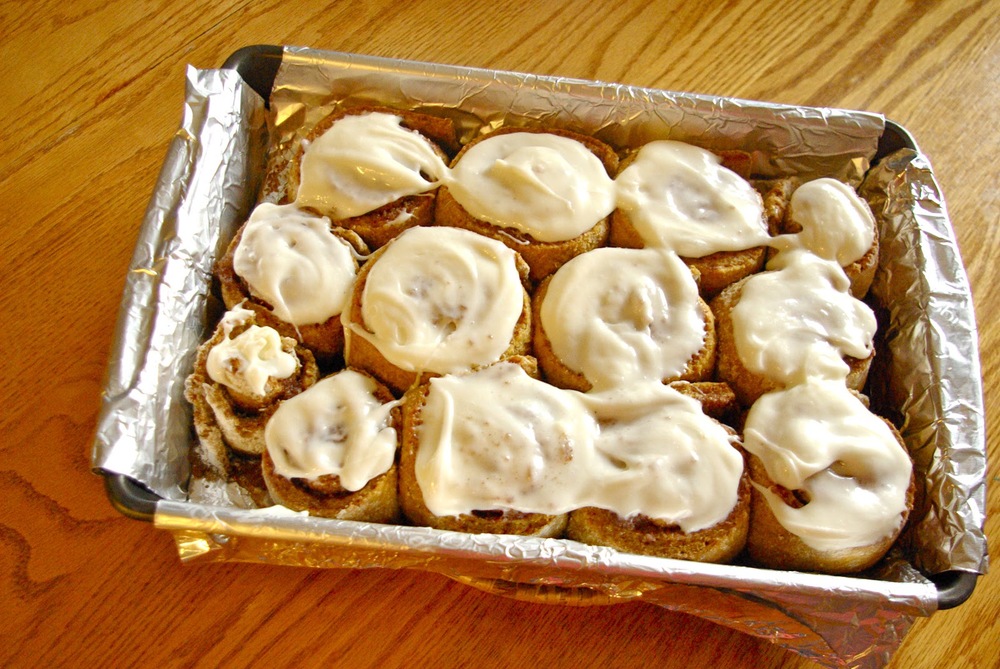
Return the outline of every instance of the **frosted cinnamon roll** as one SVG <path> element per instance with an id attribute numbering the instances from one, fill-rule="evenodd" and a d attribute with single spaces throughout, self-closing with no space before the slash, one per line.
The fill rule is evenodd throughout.
<path id="1" fill-rule="evenodd" d="M 730 394 L 718 384 L 676 384 L 668 387 L 648 383 L 604 393 L 588 394 L 587 401 L 601 428 L 596 444 L 603 471 L 588 502 L 593 505 L 571 511 L 566 537 L 591 544 L 610 546 L 626 552 L 705 562 L 729 563 L 742 551 L 747 537 L 750 507 L 750 484 L 744 468 L 744 456 L 735 432 L 708 415 L 698 400 L 705 399 L 711 404 Z"/>
<path id="2" fill-rule="evenodd" d="M 523 366 L 507 361 L 466 374 L 438 377 L 408 393 L 404 401 L 404 429 L 400 476 L 401 506 L 414 523 L 462 531 L 555 535 L 570 512 L 571 538 L 643 553 L 723 561 L 740 552 L 746 532 L 749 492 L 743 474 L 743 457 L 733 445 L 734 434 L 704 414 L 696 401 L 657 381 L 591 395 L 560 389 L 534 378 Z"/>
<path id="3" fill-rule="evenodd" d="M 288 197 L 301 207 L 329 217 L 339 226 L 354 231 L 373 249 L 378 248 L 409 227 L 431 224 L 433 218 L 437 187 L 446 172 L 450 154 L 459 150 L 455 127 L 451 120 L 411 111 L 360 105 L 340 110 L 324 118 L 311 129 L 289 166 Z"/>
<path id="4" fill-rule="evenodd" d="M 615 181 L 617 192 L 617 207 L 611 218 L 610 244 L 630 248 L 652 247 L 674 251 L 701 274 L 700 289 L 706 297 L 714 296 L 725 286 L 761 269 L 770 237 L 764 215 L 761 197 L 747 181 L 721 164 L 721 159 L 711 152 L 682 142 L 663 140 L 646 144 L 624 161 Z"/>
<path id="5" fill-rule="evenodd" d="M 771 243 L 777 251 L 805 249 L 825 259 L 835 261 L 843 268 L 850 281 L 850 293 L 859 299 L 863 298 L 871 285 L 878 264 L 879 246 L 877 224 L 868 204 L 850 186 L 832 178 L 822 178 L 804 183 L 793 191 L 790 197 L 781 236 L 775 238 Z"/>
<path id="6" fill-rule="evenodd" d="M 557 386 L 583 391 L 608 388 L 645 381 L 707 380 L 714 371 L 716 345 L 714 315 L 698 293 L 697 285 L 688 268 L 674 253 L 652 249 L 607 248 L 597 249 L 572 259 L 540 284 L 533 299 L 533 338 L 535 353 L 546 379 Z"/>
<path id="7" fill-rule="evenodd" d="M 264 449 L 264 426 L 280 402 L 301 392 L 317 381 L 319 373 L 312 353 L 289 337 L 282 337 L 271 327 L 258 325 L 257 313 L 237 306 L 223 316 L 210 339 L 199 347 L 193 371 L 185 381 L 185 397 L 192 404 L 194 424 L 199 443 L 193 452 L 195 474 L 241 479 L 247 488 L 255 488 L 253 476 L 248 482 L 238 475 L 243 470 L 259 470 L 259 457 Z M 256 466 L 241 467 L 242 455 L 256 461 Z"/>
<path id="8" fill-rule="evenodd" d="M 553 272 L 570 258 L 604 244 L 608 235 L 607 217 L 614 208 L 614 187 L 611 177 L 617 166 L 617 156 L 611 147 L 592 137 L 568 131 L 510 127 L 501 129 L 476 139 L 465 146 L 454 159 L 449 180 L 439 191 L 436 217 L 436 224 L 467 229 L 501 241 L 520 253 L 530 268 L 532 281 L 537 281 Z"/>
<path id="9" fill-rule="evenodd" d="M 870 412 L 857 395 L 836 381 L 811 379 L 805 383 L 762 396 L 749 411 L 744 430 L 744 446 L 751 455 L 749 467 L 753 485 L 751 525 L 748 540 L 748 553 L 755 562 L 774 568 L 848 574 L 869 568 L 884 556 L 902 530 L 912 507 L 915 484 L 912 463 L 898 432 L 890 423 Z"/>
<path id="10" fill-rule="evenodd" d="M 799 383 L 811 377 L 838 379 L 848 387 L 858 390 L 864 386 L 874 352 L 873 340 L 876 329 L 876 320 L 870 308 L 850 295 L 848 279 L 837 264 L 801 250 L 781 253 L 770 262 L 768 271 L 748 277 L 727 288 L 710 303 L 715 316 L 718 340 L 716 376 L 731 385 L 742 405 L 748 406 L 764 393 Z"/>
<path id="11" fill-rule="evenodd" d="M 359 267 L 358 256 L 368 250 L 357 235 L 347 230 L 332 227 L 329 219 L 303 211 L 294 206 L 264 203 L 257 206 L 231 242 L 227 252 L 215 266 L 224 302 L 230 309 L 238 303 L 255 312 L 260 322 L 274 328 L 284 336 L 293 337 L 312 350 L 320 361 L 325 363 L 340 357 L 343 349 L 343 334 L 340 317 L 349 297 Z"/>
<path id="12" fill-rule="evenodd" d="M 534 495 L 545 495 L 554 482 L 545 480 L 544 463 L 572 458 L 574 444 L 588 440 L 590 426 L 582 417 L 576 399 L 533 377 L 537 374 L 533 359 L 517 357 L 468 374 L 437 377 L 411 389 L 403 398 L 403 428 L 399 486 L 401 509 L 413 524 L 455 531 L 556 537 L 562 534 L 567 521 L 566 509 L 551 511 L 535 509 Z"/>
<path id="13" fill-rule="evenodd" d="M 395 399 L 389 390 L 368 375 L 346 368 L 321 380 L 304 392 L 282 403 L 268 421 L 264 433 L 266 448 L 262 461 L 263 477 L 272 499 L 283 506 L 318 516 L 383 523 L 394 521 L 398 516 L 396 459 L 399 430 Z"/>
<path id="14" fill-rule="evenodd" d="M 409 229 L 374 254 L 361 271 L 343 320 L 347 342 L 344 356 L 349 365 L 369 372 L 400 393 L 424 377 L 470 370 L 527 351 L 530 345 L 530 302 L 527 290 L 527 268 L 516 253 L 495 240 L 462 229 L 433 227 Z"/>

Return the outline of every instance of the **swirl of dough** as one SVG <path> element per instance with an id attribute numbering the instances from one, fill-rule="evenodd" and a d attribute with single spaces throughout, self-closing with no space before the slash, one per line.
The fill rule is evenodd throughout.
<path id="1" fill-rule="evenodd" d="M 331 232 L 329 219 L 308 214 L 292 205 L 277 205 L 262 203 L 256 207 L 245 225 L 233 258 L 234 271 L 248 284 L 252 295 L 267 302 L 275 315 L 283 321 L 296 325 L 322 323 L 343 310 L 356 276 L 357 266 L 351 245 Z"/>
<path id="2" fill-rule="evenodd" d="M 294 353 L 285 350 L 280 334 L 272 328 L 252 324 L 234 337 L 230 335 L 235 328 L 253 319 L 253 312 L 240 307 L 226 313 L 220 321 L 224 336 L 208 353 L 206 361 L 206 370 L 210 379 L 240 393 L 246 393 L 256 396 L 265 396 L 268 379 L 288 379 L 298 368 L 298 361 Z"/>
<path id="3" fill-rule="evenodd" d="M 361 315 L 363 324 L 348 324 L 349 331 L 369 341 L 390 363 L 404 370 L 451 373 L 494 362 L 506 351 L 525 306 L 526 295 L 516 263 L 516 253 L 499 242 L 458 228 L 436 227 L 409 229 L 387 246 L 379 257 L 372 261 L 361 293 Z"/>

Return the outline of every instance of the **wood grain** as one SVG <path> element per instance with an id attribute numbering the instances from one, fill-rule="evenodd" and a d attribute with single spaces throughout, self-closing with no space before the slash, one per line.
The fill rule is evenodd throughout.
<path id="1" fill-rule="evenodd" d="M 136 234 L 166 150 L 181 117 L 185 66 L 217 67 L 238 47 L 256 43 L 290 44 L 392 57 L 603 80 L 699 93 L 878 111 L 909 129 L 929 156 L 944 190 L 977 303 L 989 427 L 997 423 L 998 297 L 991 269 L 1000 261 L 1000 169 L 995 128 L 1000 108 L 1000 13 L 993 2 L 707 1 L 692 3 L 642 2 L 346 2 L 154 1 L 45 0 L 1 5 L 0 160 L 1 350 L 4 358 L 0 461 L 0 666 L 427 666 L 804 667 L 813 665 L 766 642 L 691 617 L 639 603 L 580 609 L 519 602 L 485 594 L 432 574 L 406 570 L 317 570 L 234 564 L 182 567 L 170 536 L 116 514 L 107 501 L 100 478 L 89 472 L 89 455 L 114 323 Z M 1000 647 L 1000 576 L 983 576 L 970 602 L 916 622 L 890 667 L 997 667 Z M 1000 445 L 991 428 L 987 533 L 995 554 L 1000 533 Z"/>

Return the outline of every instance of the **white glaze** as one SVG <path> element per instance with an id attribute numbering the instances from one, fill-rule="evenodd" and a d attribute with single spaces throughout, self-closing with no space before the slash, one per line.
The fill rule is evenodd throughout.
<path id="1" fill-rule="evenodd" d="M 572 239 L 591 229 L 614 209 L 614 186 L 601 161 L 579 141 L 553 134 L 516 132 L 490 136 L 470 147 L 454 165 L 448 186 L 455 199 L 474 217 L 504 228 L 513 228 L 541 242 L 556 242 Z"/>
<path id="2" fill-rule="evenodd" d="M 453 515 L 479 509 L 512 509 L 524 512 L 557 514 L 588 506 L 609 509 L 626 518 L 640 514 L 678 524 L 686 533 L 713 526 L 728 516 L 735 505 L 744 463 L 725 428 L 703 414 L 698 403 L 655 381 L 603 393 L 586 394 L 559 389 L 530 377 L 514 363 L 501 363 L 471 374 L 433 378 L 422 414 L 415 465 L 417 481 L 428 509 L 437 515 Z"/>
<path id="3" fill-rule="evenodd" d="M 301 160 L 301 178 L 296 200 L 299 206 L 312 208 L 336 219 L 348 218 L 366 213 L 406 196 L 419 194 L 437 187 L 447 172 L 447 166 L 428 140 L 419 133 L 403 127 L 399 116 L 378 112 L 346 116 L 338 120 L 325 132 L 308 145 Z"/>
<path id="4" fill-rule="evenodd" d="M 806 251 L 780 253 L 769 265 L 769 271 L 751 276 L 744 285 L 740 299 L 731 312 L 736 350 L 746 369 L 782 385 L 800 383 L 811 377 L 843 380 L 849 370 L 843 356 L 865 359 L 871 354 L 876 326 L 874 314 L 868 306 L 849 295 L 849 281 L 837 262 L 824 260 Z"/>
<path id="5" fill-rule="evenodd" d="M 292 205 L 278 205 L 263 203 L 255 208 L 243 229 L 241 239 L 234 253 L 234 270 L 248 285 L 252 295 L 267 302 L 276 316 L 282 320 L 297 326 L 324 322 L 342 311 L 355 279 L 357 267 L 351 246 L 331 232 L 329 219 L 312 215 Z"/>

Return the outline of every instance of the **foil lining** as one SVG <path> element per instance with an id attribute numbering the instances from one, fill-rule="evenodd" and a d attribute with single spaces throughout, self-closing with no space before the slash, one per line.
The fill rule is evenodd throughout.
<path id="1" fill-rule="evenodd" d="M 409 567 L 438 572 L 482 590 L 521 599 L 579 605 L 637 599 L 695 615 L 770 640 L 827 666 L 876 667 L 886 663 L 916 616 L 931 615 L 937 606 L 937 590 L 913 565 L 931 574 L 953 569 L 985 573 L 985 429 L 977 337 L 970 293 L 942 197 L 927 159 L 915 151 L 900 151 L 870 168 L 886 123 L 880 115 L 681 94 L 626 86 L 286 48 L 270 99 L 270 111 L 234 71 L 189 69 L 184 118 L 168 154 L 140 233 L 126 284 L 92 459 L 95 470 L 129 476 L 165 499 L 156 505 L 155 526 L 173 533 L 183 562 L 244 561 L 319 567 Z M 219 310 L 211 295 L 211 266 L 256 200 L 264 163 L 279 164 L 314 122 L 344 102 L 366 102 L 433 111 L 453 117 L 467 140 L 482 129 L 530 121 L 591 132 L 614 145 L 627 146 L 666 136 L 713 148 L 749 150 L 759 175 L 833 176 L 858 185 L 875 208 L 883 234 L 883 259 L 873 296 L 886 328 L 886 350 L 877 357 L 891 381 L 883 395 L 927 479 L 919 521 L 879 572 L 860 578 L 835 577 L 641 557 L 564 540 L 481 535 L 313 518 L 282 509 L 250 510 L 225 486 L 187 486 L 191 415 L 181 392 L 196 349 Z M 264 190 L 269 199 L 281 199 L 281 184 Z"/>

